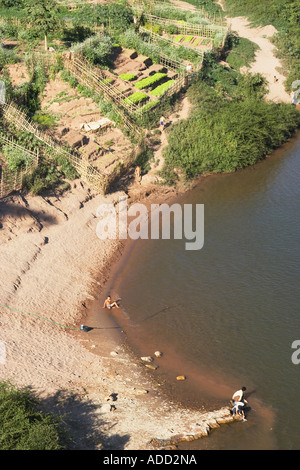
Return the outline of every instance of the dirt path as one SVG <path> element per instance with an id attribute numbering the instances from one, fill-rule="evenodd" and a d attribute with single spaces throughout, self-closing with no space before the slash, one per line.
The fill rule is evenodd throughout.
<path id="1" fill-rule="evenodd" d="M 231 26 L 231 30 L 237 32 L 240 37 L 246 38 L 257 44 L 260 48 L 256 54 L 256 60 L 247 71 L 254 73 L 259 73 L 267 79 L 269 92 L 266 98 L 268 101 L 290 103 L 291 101 L 290 95 L 285 91 L 284 84 L 286 77 L 279 71 L 282 66 L 280 61 L 276 56 L 276 49 L 271 42 L 270 39 L 277 31 L 275 27 L 271 25 L 259 28 L 251 28 L 249 21 L 246 17 L 237 17 L 233 18 L 226 16 L 227 24 Z M 194 6 L 183 1 L 171 0 L 172 3 L 177 6 L 191 11 L 196 9 Z M 222 10 L 226 11 L 223 0 L 219 0 L 217 3 L 221 6 Z M 273 80 L 275 76 L 277 80 Z"/>
<path id="2" fill-rule="evenodd" d="M 244 17 L 239 17 L 231 18 L 226 16 L 227 24 L 230 25 L 233 32 L 237 32 L 240 37 L 246 38 L 257 44 L 260 48 L 256 53 L 255 61 L 247 71 L 254 73 L 259 73 L 267 79 L 269 92 L 266 98 L 268 101 L 289 103 L 291 102 L 290 95 L 285 91 L 284 82 L 286 77 L 279 72 L 282 66 L 280 61 L 276 56 L 276 49 L 269 39 L 278 31 L 271 24 L 264 27 L 254 28 L 251 27 L 248 19 Z M 218 4 L 222 7 L 223 11 L 226 11 L 223 4 L 222 0 L 218 0 Z"/>
<path id="3" fill-rule="evenodd" d="M 163 157 L 163 152 L 164 148 L 168 145 L 168 134 L 167 129 L 174 124 L 180 120 L 184 120 L 188 118 L 190 114 L 191 108 L 192 105 L 187 97 L 182 100 L 180 109 L 170 115 L 166 121 L 166 126 L 161 135 L 161 143 L 160 147 L 154 154 L 154 164 L 151 166 L 156 169 L 156 171 L 162 168 L 164 160 Z"/>
<path id="4" fill-rule="evenodd" d="M 162 169 L 164 162 L 163 151 L 168 144 L 168 130 L 170 126 L 181 120 L 186 120 L 189 116 L 191 111 L 192 105 L 188 98 L 186 97 L 180 102 L 180 108 L 171 114 L 166 120 L 166 125 L 164 130 L 162 130 L 161 137 L 161 143 L 158 149 L 154 153 L 154 160 L 151 165 L 151 170 L 144 176 L 142 178 L 141 186 L 146 186 L 149 184 L 158 182 L 162 179 L 157 175 L 158 171 Z"/>

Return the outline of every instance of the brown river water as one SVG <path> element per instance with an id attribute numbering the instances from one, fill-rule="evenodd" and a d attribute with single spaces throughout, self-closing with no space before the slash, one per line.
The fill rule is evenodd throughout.
<path id="1" fill-rule="evenodd" d="M 230 424 L 212 432 L 207 438 L 181 445 L 180 449 L 252 449 L 300 449 L 300 410 L 298 403 L 300 380 L 300 366 L 292 362 L 292 343 L 300 338 L 299 290 L 300 278 L 299 262 L 300 152 L 300 133 L 268 158 L 254 166 L 232 174 L 214 175 L 201 179 L 198 186 L 179 199 L 179 204 L 204 204 L 204 245 L 201 250 L 185 251 L 185 240 L 140 240 L 130 243 L 103 295 L 109 292 L 115 297 L 121 298 L 121 309 L 112 311 L 113 320 L 124 329 L 128 342 L 137 356 L 150 356 L 158 349 L 164 355 L 154 361 L 159 367 L 153 374 L 171 398 L 186 406 L 207 409 L 227 405 L 234 391 L 245 385 L 249 408 L 246 422 Z M 176 381 L 177 375 L 186 375 L 186 381 Z"/>

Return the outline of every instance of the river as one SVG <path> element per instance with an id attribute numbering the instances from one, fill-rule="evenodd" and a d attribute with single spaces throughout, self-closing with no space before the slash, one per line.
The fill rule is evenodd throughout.
<path id="1" fill-rule="evenodd" d="M 204 204 L 204 247 L 197 251 L 185 251 L 185 240 L 139 240 L 123 259 L 110 290 L 122 299 L 122 311 L 113 313 L 126 331 L 129 341 L 136 353 L 142 356 L 152 355 L 156 349 L 162 351 L 164 356 L 154 361 L 159 367 L 153 374 L 171 396 L 186 406 L 208 408 L 226 405 L 236 389 L 246 385 L 249 407 L 247 422 L 230 424 L 211 432 L 208 438 L 181 445 L 182 449 L 300 449 L 300 410 L 298 403 L 300 380 L 300 366 L 292 362 L 292 343 L 300 338 L 299 292 L 300 278 L 299 264 L 300 150 L 300 133 L 262 162 L 232 174 L 214 175 L 202 178 L 197 186 L 180 199 L 180 204 Z M 186 381 L 176 381 L 177 375 L 186 375 Z"/>

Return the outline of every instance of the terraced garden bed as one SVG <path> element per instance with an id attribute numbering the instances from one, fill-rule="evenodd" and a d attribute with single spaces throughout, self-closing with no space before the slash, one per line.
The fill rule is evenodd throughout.
<path id="1" fill-rule="evenodd" d="M 177 36 L 173 36 L 173 41 L 179 45 L 183 45 L 188 46 L 195 48 L 203 48 L 211 45 L 212 41 L 212 39 L 204 37 L 189 35 L 175 35 Z"/>
<path id="2" fill-rule="evenodd" d="M 140 89 L 146 89 L 153 86 L 153 85 L 157 84 L 163 79 L 167 77 L 167 74 L 165 73 L 156 73 L 153 75 L 151 75 L 139 81 L 134 84 L 135 88 Z"/>
<path id="3" fill-rule="evenodd" d="M 170 80 L 158 86 L 153 90 L 150 91 L 149 94 L 158 98 L 159 98 L 170 88 L 175 84 L 175 80 Z"/>

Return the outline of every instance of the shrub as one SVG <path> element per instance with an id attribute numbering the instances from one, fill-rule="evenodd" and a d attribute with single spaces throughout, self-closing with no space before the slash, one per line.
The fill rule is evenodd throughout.
<path id="1" fill-rule="evenodd" d="M 8 165 L 8 169 L 11 171 L 16 172 L 21 169 L 26 167 L 26 165 L 31 163 L 32 161 L 32 156 L 29 154 L 27 154 L 16 148 L 11 145 L 7 145 L 3 146 L 2 152 Z"/>
<path id="2" fill-rule="evenodd" d="M 38 410 L 39 401 L 29 388 L 18 389 L 7 382 L 0 383 L 0 450 L 61 450 L 65 448 L 62 442 L 65 436 L 62 430 L 62 419 L 52 414 L 47 414 Z"/>
<path id="3" fill-rule="evenodd" d="M 20 60 L 16 55 L 14 51 L 6 49 L 4 47 L 0 45 L 0 72 L 5 65 L 19 62 Z"/>
<path id="4" fill-rule="evenodd" d="M 51 128 L 55 125 L 56 118 L 54 116 L 41 112 L 36 112 L 32 118 L 33 121 L 35 122 L 44 130 Z"/>
<path id="5" fill-rule="evenodd" d="M 56 188 L 63 182 L 63 175 L 52 162 L 48 162 L 40 165 L 36 168 L 34 170 L 31 175 L 25 175 L 23 183 L 24 187 L 28 190 L 34 195 L 40 195 L 43 191 Z"/>
<path id="6" fill-rule="evenodd" d="M 249 40 L 245 38 L 241 38 L 235 35 L 230 35 L 232 36 L 229 40 L 232 45 L 232 49 L 228 54 L 226 60 L 230 66 L 236 70 L 238 70 L 242 67 L 249 67 L 251 63 L 255 60 L 255 54 L 259 47 L 258 45 Z"/>
<path id="7" fill-rule="evenodd" d="M 60 154 L 55 156 L 54 159 L 55 162 L 62 172 L 65 178 L 69 180 L 73 180 L 79 177 L 79 176 L 76 170 L 64 154 Z"/>
<path id="8" fill-rule="evenodd" d="M 91 63 L 98 64 L 104 66 L 108 66 L 110 63 L 110 59 L 112 52 L 114 46 L 113 41 L 109 36 L 104 36 L 96 35 L 86 39 L 83 43 L 79 43 L 75 44 L 73 48 L 74 52 L 81 52 Z"/>
<path id="9" fill-rule="evenodd" d="M 280 145 L 289 138 L 300 124 L 300 115 L 291 105 L 269 103 L 262 99 L 254 97 L 236 100 L 219 94 L 218 90 L 214 90 L 202 82 L 193 84 L 188 93 L 195 106 L 193 114 L 188 120 L 182 121 L 175 125 L 169 137 L 169 144 L 164 154 L 168 178 L 175 168 L 180 168 L 187 179 L 193 178 L 202 173 L 211 172 L 224 172 L 233 171 L 254 164 Z"/>
<path id="10" fill-rule="evenodd" d="M 174 24 L 170 24 L 165 27 L 165 31 L 169 34 L 177 34 L 178 32 L 178 26 L 177 26 Z"/>
<path id="11" fill-rule="evenodd" d="M 150 162 L 153 161 L 154 157 L 153 152 L 148 148 L 144 146 L 143 147 L 140 153 L 137 158 L 135 164 L 141 168 L 142 173 L 146 173 L 151 169 Z"/>

